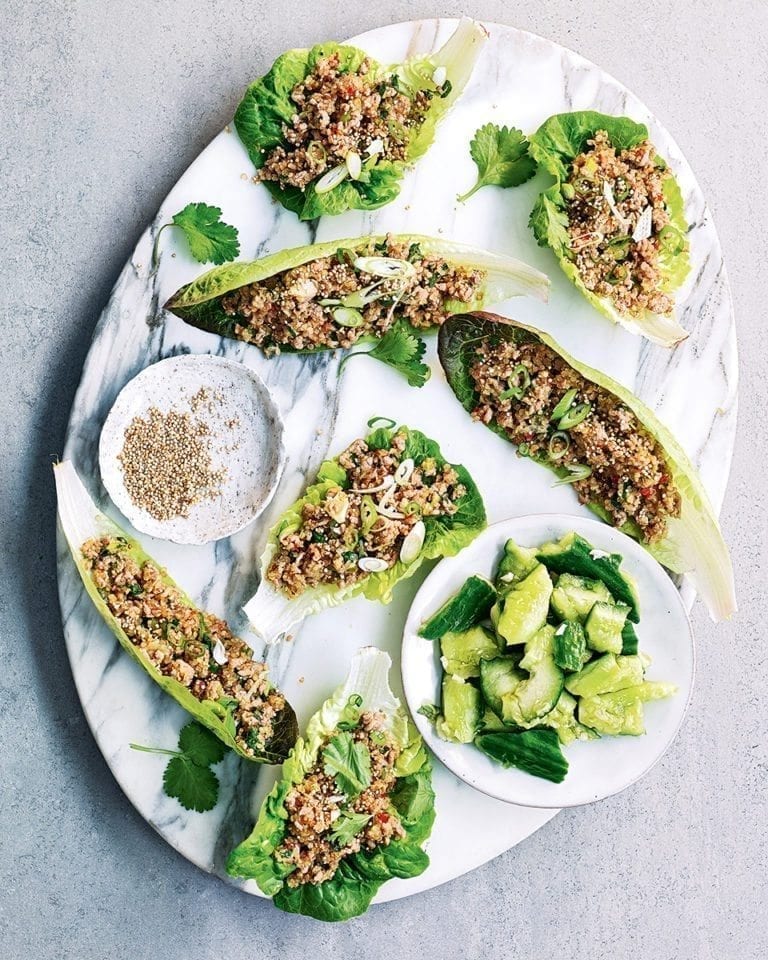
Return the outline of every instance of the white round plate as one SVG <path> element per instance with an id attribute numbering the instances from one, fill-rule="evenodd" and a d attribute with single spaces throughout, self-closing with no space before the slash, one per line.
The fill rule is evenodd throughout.
<path id="1" fill-rule="evenodd" d="M 123 387 L 108 416 L 101 433 L 99 448 L 99 463 L 103 482 L 114 503 L 136 529 L 155 537 L 181 544 L 202 544 L 232 535 L 258 517 L 272 498 L 279 482 L 285 462 L 282 418 L 268 390 L 257 374 L 242 365 L 220 357 L 205 355 L 181 355 L 162 360 L 146 368 Z M 219 495 L 194 504 L 186 515 L 161 521 L 133 502 L 126 488 L 119 456 L 123 448 L 125 431 L 135 417 L 145 417 L 152 407 L 164 414 L 173 409 L 187 413 L 205 424 L 209 431 L 212 469 L 225 471 Z M 196 402 L 194 410 L 189 405 L 200 390 L 206 390 L 212 402 Z"/>
<path id="2" fill-rule="evenodd" d="M 509 803 L 533 807 L 558 808 L 582 805 L 618 793 L 647 773 L 669 747 L 681 724 L 691 696 L 694 671 L 694 650 L 692 629 L 681 596 L 664 570 L 642 547 L 621 532 L 597 521 L 561 514 L 520 517 L 494 524 L 456 556 L 442 560 L 422 584 L 410 610 L 403 637 L 401 668 L 405 696 L 417 727 L 436 756 L 457 776 L 481 792 Z M 564 748 L 570 770 L 560 785 L 515 769 L 503 769 L 471 744 L 449 743 L 437 736 L 433 724 L 416 711 L 425 704 L 440 703 L 441 668 L 439 643 L 417 636 L 419 627 L 474 574 L 492 579 L 508 538 L 527 548 L 558 539 L 573 530 L 601 551 L 620 554 L 624 559 L 623 568 L 636 580 L 640 604 L 639 649 L 653 659 L 646 678 L 672 683 L 679 687 L 676 696 L 644 705 L 646 733 L 643 737 L 604 737 L 596 741 L 578 741 Z"/>
<path id="3" fill-rule="evenodd" d="M 486 24 L 490 35 L 467 89 L 439 127 L 435 144 L 404 180 L 400 197 L 374 213 L 352 212 L 304 225 L 272 202 L 264 186 L 251 183 L 252 167 L 233 127 L 222 132 L 179 179 L 126 265 L 97 327 L 70 418 L 65 452 L 99 502 L 113 512 L 96 480 L 99 431 L 119 389 L 142 368 L 173 352 L 212 353 L 229 357 L 258 372 L 276 399 L 285 423 L 286 469 L 274 500 L 258 521 L 227 540 L 193 548 L 153 540 L 146 547 L 191 595 L 239 628 L 241 606 L 256 589 L 257 564 L 270 524 L 297 497 L 322 460 L 364 433 L 368 417 L 387 414 L 437 439 L 449 460 L 466 464 L 482 492 L 490 522 L 516 515 L 559 512 L 588 516 L 569 489 L 551 487 L 551 474 L 515 453 L 513 447 L 467 416 L 446 384 L 435 354 L 435 337 L 427 336 L 431 380 L 421 389 L 410 388 L 396 372 L 363 357 L 353 358 L 338 377 L 339 358 L 327 355 L 263 357 L 255 347 L 196 330 L 160 309 L 161 303 L 204 270 L 190 256 L 180 231 L 163 231 L 158 272 L 149 269 L 157 230 L 190 201 L 221 206 L 223 219 L 239 228 L 242 258 L 256 257 L 299 244 L 387 231 L 419 232 L 465 241 L 522 258 L 552 277 L 550 304 L 519 298 L 494 309 L 548 331 L 571 353 L 628 385 L 667 423 L 692 458 L 716 507 L 722 503 L 735 433 L 736 357 L 732 308 L 717 235 L 703 195 L 677 145 L 644 104 L 600 68 L 556 44 L 508 26 Z M 485 188 L 463 205 L 455 199 L 477 176 L 467 147 L 478 126 L 490 121 L 532 131 L 552 113 L 587 108 L 631 116 L 648 124 L 653 141 L 675 170 L 685 197 L 693 270 L 680 302 L 680 320 L 692 335 L 673 351 L 652 346 L 600 317 L 566 279 L 550 251 L 538 247 L 526 223 L 537 192 L 547 184 L 543 175 L 516 189 Z M 228 851 L 252 827 L 254 810 L 270 781 L 271 771 L 251 769 L 233 759 L 220 765 L 221 800 L 209 814 L 189 813 L 162 793 L 163 759 L 129 750 L 129 741 L 173 747 L 185 714 L 124 655 L 86 598 L 64 542 L 59 551 L 60 596 L 68 649 L 77 688 L 95 738 L 127 797 L 168 843 L 200 867 L 228 880 L 224 866 Z M 372 643 L 388 651 L 397 666 L 404 622 L 426 568 L 397 589 L 389 607 L 359 599 L 307 620 L 293 641 L 269 652 L 273 674 L 297 711 L 301 726 L 343 679 L 353 650 Z M 555 814 L 552 810 L 515 807 L 481 794 L 436 763 L 437 820 L 429 843 L 430 867 L 417 879 L 389 881 L 381 890 L 380 901 L 407 896 L 461 875 L 522 841 Z M 352 40 L 385 64 L 438 48 L 456 26 L 456 20 L 427 20 L 384 26 Z M 708 384 L 691 405 L 691 383 Z M 269 69 L 267 62 L 254 62 L 254 78 Z"/>

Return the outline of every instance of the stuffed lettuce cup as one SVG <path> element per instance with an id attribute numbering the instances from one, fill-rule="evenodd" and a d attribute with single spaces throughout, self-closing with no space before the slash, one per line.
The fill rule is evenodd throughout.
<path id="1" fill-rule="evenodd" d="M 601 518 L 638 540 L 659 562 L 675 573 L 688 574 L 716 620 L 727 619 L 736 609 L 731 561 L 714 512 L 694 467 L 671 433 L 640 400 L 614 380 L 571 357 L 546 334 L 496 315 L 480 313 L 453 317 L 441 328 L 438 352 L 450 386 L 471 416 L 517 446 L 518 454 L 532 458 L 557 474 L 560 483 L 570 484 L 581 502 Z"/>
<path id="2" fill-rule="evenodd" d="M 241 262 L 219 266 L 176 292 L 164 307 L 195 327 L 256 345 L 268 355 L 290 352 L 305 353 L 351 347 L 355 343 L 377 340 L 401 320 L 420 330 L 439 326 L 450 313 L 474 309 L 518 295 L 527 294 L 546 301 L 549 283 L 545 275 L 513 258 L 493 254 L 465 245 L 418 235 L 386 235 L 332 241 L 285 250 L 253 262 Z"/>
<path id="3" fill-rule="evenodd" d="M 529 221 L 539 245 L 550 247 L 570 280 L 597 309 L 611 320 L 664 346 L 672 346 L 689 335 L 675 319 L 675 291 L 683 284 L 690 270 L 684 203 L 678 182 L 651 142 L 647 127 L 624 117 L 615 117 L 588 110 L 551 116 L 530 139 L 529 152 L 540 168 L 555 177 L 555 183 L 539 195 Z"/>
<path id="4" fill-rule="evenodd" d="M 423 846 L 431 831 L 435 815 L 430 763 L 424 744 L 388 685 L 389 655 L 370 646 L 355 653 L 347 680 L 310 720 L 305 738 L 299 739 L 282 768 L 282 777 L 264 801 L 252 834 L 230 853 L 226 870 L 234 877 L 253 879 L 280 909 L 326 921 L 342 921 L 365 912 L 382 884 L 393 877 L 408 878 L 422 874 L 430 862 Z"/>
<path id="5" fill-rule="evenodd" d="M 279 763 L 286 757 L 298 734 L 295 712 L 270 681 L 266 664 L 254 658 L 250 646 L 232 634 L 224 621 L 200 609 L 149 556 L 93 503 L 70 462 L 56 464 L 55 473 L 60 523 L 86 591 L 123 648 L 165 692 L 241 757 L 255 762 Z"/>
<path id="6" fill-rule="evenodd" d="M 256 176 L 278 202 L 304 220 L 354 209 L 374 210 L 397 197 L 404 171 L 425 153 L 434 139 L 437 123 L 459 97 L 469 79 L 488 32 L 480 24 L 465 18 L 443 47 L 437 52 L 385 67 L 356 47 L 329 42 L 306 49 L 293 49 L 279 56 L 267 74 L 250 85 L 235 115 L 235 127 L 257 171 Z"/>
<path id="7" fill-rule="evenodd" d="M 417 431 L 381 417 L 369 421 L 370 434 L 351 443 L 340 455 L 322 464 L 315 481 L 271 529 L 261 561 L 261 581 L 256 594 L 243 608 L 255 632 L 271 643 L 307 616 L 362 594 L 368 599 L 389 603 L 396 584 L 414 574 L 424 561 L 456 554 L 486 526 L 486 516 L 481 496 L 465 467 L 446 462 L 437 443 Z"/>

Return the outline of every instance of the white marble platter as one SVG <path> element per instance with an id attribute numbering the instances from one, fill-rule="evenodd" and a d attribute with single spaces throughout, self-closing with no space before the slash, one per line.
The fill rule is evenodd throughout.
<path id="1" fill-rule="evenodd" d="M 427 233 L 476 244 L 526 260 L 552 277 L 550 305 L 519 299 L 499 306 L 499 312 L 550 331 L 569 352 L 630 386 L 668 424 L 697 465 L 715 506 L 722 503 L 734 441 L 736 410 L 736 345 L 730 296 L 714 224 L 693 174 L 673 140 L 642 103 L 598 67 L 556 44 L 509 27 L 489 23 L 490 36 L 467 89 L 439 129 L 436 143 L 404 182 L 400 197 L 382 210 L 323 219 L 316 230 L 274 204 L 262 186 L 251 183 L 252 166 L 234 130 L 224 130 L 190 167 L 169 195 L 123 271 L 98 324 L 71 415 L 65 451 L 98 502 L 120 521 L 101 484 L 98 471 L 98 435 L 115 397 L 126 382 L 154 360 L 180 353 L 210 353 L 238 360 L 257 371 L 272 391 L 285 422 L 286 468 L 275 500 L 258 520 L 227 540 L 188 548 L 140 535 L 145 547 L 204 606 L 245 630 L 239 607 L 256 590 L 257 562 L 270 523 L 297 495 L 329 450 L 337 451 L 364 432 L 368 417 L 387 414 L 438 439 L 447 458 L 467 465 L 483 493 L 490 522 L 535 512 L 587 514 L 567 488 L 552 489 L 548 472 L 515 455 L 512 447 L 467 417 L 444 381 L 430 336 L 427 358 L 434 374 L 423 390 L 412 389 L 394 372 L 362 357 L 353 359 L 338 380 L 338 356 L 264 358 L 255 348 L 192 329 L 160 308 L 170 294 L 202 272 L 173 231 L 164 231 L 159 273 L 149 272 L 151 249 L 157 230 L 188 202 L 214 203 L 240 232 L 242 258 L 252 258 L 302 243 L 387 231 Z M 515 190 L 485 188 L 463 206 L 454 199 L 475 180 L 467 146 L 478 125 L 491 121 L 532 131 L 551 113 L 585 108 L 628 115 L 649 125 L 652 139 L 674 169 L 685 195 L 693 268 L 682 295 L 680 320 L 691 336 L 673 351 L 653 346 L 602 319 L 568 283 L 548 250 L 538 248 L 526 224 L 542 176 Z M 254 806 L 272 782 L 273 772 L 227 758 L 219 769 L 222 785 L 219 804 L 208 814 L 188 813 L 161 792 L 162 758 L 130 751 L 129 741 L 172 748 L 185 715 L 120 649 L 84 592 L 62 537 L 59 541 L 60 598 L 69 657 L 84 711 L 102 752 L 128 798 L 164 839 L 201 868 L 227 879 L 223 865 L 229 850 L 250 828 Z M 400 641 L 409 605 L 427 570 L 400 586 L 389 608 L 358 599 L 308 620 L 292 641 L 269 651 L 273 674 L 295 706 L 301 725 L 345 675 L 351 652 L 367 643 L 384 647 L 398 664 Z M 438 819 L 428 847 L 432 866 L 418 879 L 388 882 L 379 900 L 394 899 L 426 889 L 473 869 L 530 835 L 557 812 L 511 806 L 473 791 L 438 764 L 435 773 Z M 385 64 L 440 46 L 457 22 L 431 20 L 386 26 L 353 40 Z M 253 63 L 254 78 L 270 65 Z M 686 603 L 693 602 L 692 591 L 683 587 Z"/>

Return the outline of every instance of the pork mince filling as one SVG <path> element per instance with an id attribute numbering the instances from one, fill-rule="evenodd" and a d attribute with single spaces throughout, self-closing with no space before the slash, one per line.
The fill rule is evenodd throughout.
<path id="1" fill-rule="evenodd" d="M 357 153 L 364 161 L 372 145 L 380 149 L 370 154 L 369 162 L 375 162 L 379 157 L 390 161 L 405 161 L 413 128 L 421 124 L 434 96 L 432 92 L 420 91 L 409 94 L 404 92 L 395 75 L 379 78 L 367 57 L 355 71 L 340 69 L 340 58 L 337 52 L 318 61 L 310 74 L 292 89 L 291 98 L 296 108 L 290 122 L 283 125 L 283 142 L 265 153 L 264 161 L 257 173 L 258 180 L 276 182 L 281 188 L 292 187 L 303 189 L 328 170 L 344 162 L 350 153 Z"/>
<path id="2" fill-rule="evenodd" d="M 369 575 L 365 560 L 380 560 L 388 569 L 397 563 L 404 539 L 420 520 L 438 515 L 450 516 L 456 513 L 458 501 L 467 493 L 454 468 L 429 457 L 416 464 L 404 462 L 405 433 L 396 433 L 387 449 L 371 449 L 363 439 L 355 440 L 338 458 L 338 463 L 347 472 L 347 488 L 331 487 L 321 504 L 303 504 L 299 529 L 289 527 L 279 535 L 277 550 L 267 570 L 267 579 L 280 590 L 294 598 L 310 588 L 330 584 L 342 587 L 350 586 Z M 395 473 L 400 464 L 413 469 L 407 477 L 394 482 Z M 392 485 L 381 489 L 387 481 Z"/>
<path id="3" fill-rule="evenodd" d="M 86 541 L 81 550 L 93 581 L 110 611 L 132 643 L 146 654 L 160 673 L 183 683 L 199 701 L 217 701 L 229 710 L 235 723 L 237 745 L 251 756 L 262 753 L 273 736 L 275 720 L 286 705 L 285 698 L 269 683 L 266 664 L 252 660 L 252 649 L 230 632 L 225 622 L 188 604 L 178 589 L 164 582 L 159 568 L 149 561 L 140 564 L 131 556 L 129 544 L 123 539 L 103 537 Z"/>
<path id="4" fill-rule="evenodd" d="M 332 878 L 344 858 L 359 851 L 370 851 L 405 836 L 405 831 L 390 801 L 390 795 L 396 782 L 394 766 L 400 752 L 399 746 L 385 729 L 385 716 L 378 712 L 363 712 L 355 729 L 334 732 L 321 746 L 316 763 L 300 782 L 294 785 L 286 795 L 285 806 L 288 815 L 285 836 L 275 853 L 276 859 L 284 865 L 294 868 L 285 881 L 292 888 L 308 883 L 319 884 Z M 354 755 L 355 783 L 336 774 L 338 759 Z"/>
<path id="5" fill-rule="evenodd" d="M 662 258 L 665 252 L 679 252 L 685 241 L 671 225 L 663 190 L 665 180 L 671 176 L 669 170 L 657 162 L 653 145 L 647 139 L 631 148 L 617 153 L 604 131 L 599 131 L 589 143 L 590 149 L 575 158 L 569 180 L 562 186 L 567 202 L 568 228 L 573 259 L 585 286 L 599 297 L 608 298 L 619 312 L 630 316 L 643 314 L 645 310 L 662 315 L 671 314 L 675 301 L 664 289 Z"/>
<path id="6" fill-rule="evenodd" d="M 518 452 L 554 466 L 567 468 L 574 477 L 588 474 L 572 484 L 582 503 L 603 509 L 614 526 L 633 523 L 644 542 L 656 542 L 665 536 L 668 518 L 680 516 L 681 497 L 673 483 L 662 448 L 624 403 L 608 392 L 580 375 L 554 351 L 542 343 L 518 344 L 502 340 L 482 342 L 469 369 L 479 399 L 472 414 L 475 419 L 496 425 L 518 446 Z M 559 403 L 558 417 L 551 418 Z"/>
<path id="7" fill-rule="evenodd" d="M 418 243 L 404 244 L 389 239 L 357 252 L 341 249 L 334 256 L 317 259 L 259 282 L 243 286 L 222 299 L 223 312 L 235 319 L 234 333 L 237 338 L 255 344 L 271 354 L 279 354 L 281 346 L 297 350 L 325 349 L 351 346 L 362 337 L 384 334 L 397 319 L 403 318 L 415 327 L 426 328 L 441 324 L 445 318 L 449 300 L 469 305 L 474 301 L 485 278 L 485 272 L 454 266 L 440 257 L 422 254 Z M 403 275 L 384 279 L 355 265 L 359 258 L 368 256 L 384 257 L 402 262 Z"/>

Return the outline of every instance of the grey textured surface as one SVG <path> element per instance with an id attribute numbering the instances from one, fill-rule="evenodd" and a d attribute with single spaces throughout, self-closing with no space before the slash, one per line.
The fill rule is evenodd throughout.
<path id="1" fill-rule="evenodd" d="M 727 9 L 710 0 L 538 4 L 390 2 L 388 9 L 302 0 L 288 6 L 257 0 L 190 0 L 171 3 L 56 0 L 44 5 L 30 1 L 7 4 L 0 46 L 7 84 L 2 98 L 3 352 L 0 357 L 2 533 L 0 618 L 5 651 L 2 679 L 2 806 L 0 810 L 0 950 L 5 960 L 186 958 L 402 956 L 532 958 L 754 958 L 768 950 L 765 811 L 768 774 L 768 711 L 763 704 L 767 669 L 763 623 L 766 572 L 765 411 L 768 401 L 764 326 L 768 232 L 765 105 L 768 94 L 768 8 L 763 0 L 734 0 Z M 462 13 L 509 22 L 572 47 L 613 73 L 649 104 L 675 136 L 697 173 L 715 214 L 733 286 L 741 352 L 741 411 L 736 459 L 722 521 L 734 553 L 741 611 L 731 623 L 715 628 L 698 605 L 693 616 L 699 644 L 698 682 L 690 714 L 673 749 L 648 777 L 624 794 L 590 808 L 564 813 L 525 843 L 482 869 L 424 895 L 376 908 L 365 918 L 334 928 L 287 916 L 204 875 L 163 844 L 124 799 L 90 737 L 66 664 L 56 596 L 51 456 L 61 448 L 68 411 L 95 322 L 121 266 L 170 186 L 231 115 L 242 87 L 285 47 L 349 35 L 391 20 Z M 707 384 L 691 384 L 691 404 Z"/>

